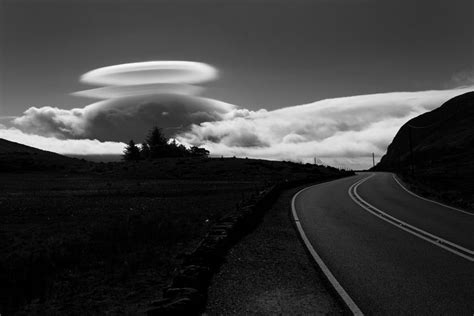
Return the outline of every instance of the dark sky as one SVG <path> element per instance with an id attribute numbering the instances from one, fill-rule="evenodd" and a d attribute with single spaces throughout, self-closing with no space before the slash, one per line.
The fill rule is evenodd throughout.
<path id="1" fill-rule="evenodd" d="M 474 17 L 473 0 L 425 1 L 301 0 L 275 1 L 225 0 L 121 1 L 59 0 L 53 1 L 31 0 L 0 0 L 0 116 L 18 115 L 31 106 L 56 106 L 67 109 L 92 103 L 93 100 L 70 96 L 69 93 L 93 87 L 81 85 L 78 81 L 80 75 L 95 68 L 116 64 L 154 60 L 188 60 L 208 63 L 220 69 L 220 79 L 210 83 L 205 95 L 251 109 L 264 108 L 271 109 L 310 102 L 325 98 L 380 92 L 438 89 L 453 85 L 452 77 L 459 73 L 472 71 L 474 51 L 473 43 Z"/>

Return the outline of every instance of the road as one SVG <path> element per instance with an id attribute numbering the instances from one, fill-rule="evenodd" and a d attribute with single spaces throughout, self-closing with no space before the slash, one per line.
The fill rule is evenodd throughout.
<path id="1" fill-rule="evenodd" d="M 350 298 L 364 314 L 391 315 L 395 314 L 424 315 L 474 315 L 474 305 L 474 215 L 466 213 L 424 200 L 411 194 L 403 188 L 390 173 L 366 173 L 310 187 L 296 195 L 293 202 L 293 213 L 309 244 L 315 251 Z"/>

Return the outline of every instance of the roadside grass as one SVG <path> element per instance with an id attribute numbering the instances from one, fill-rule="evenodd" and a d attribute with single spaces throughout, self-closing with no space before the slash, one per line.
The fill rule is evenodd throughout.
<path id="1" fill-rule="evenodd" d="M 436 201 L 457 207 L 470 212 L 474 214 L 474 185 L 472 181 L 472 174 L 458 175 L 460 174 L 453 175 L 447 172 L 442 174 L 441 173 L 433 174 L 429 172 L 423 172 L 423 170 L 419 170 L 415 177 L 407 174 L 399 174 L 403 181 L 408 185 L 410 190 L 419 195 Z"/>
<path id="2" fill-rule="evenodd" d="M 1 173 L 0 189 L 0 313 L 10 314 L 14 312 L 40 314 L 134 313 L 145 310 L 150 302 L 162 296 L 160 290 L 169 283 L 175 266 L 181 261 L 184 254 L 194 248 L 212 223 L 238 206 L 241 201 L 274 182 L 301 177 L 337 173 L 337 170 L 311 165 L 243 159 L 195 159 L 191 158 L 122 163 L 85 164 L 87 168 L 77 169 L 66 167 L 54 172 Z"/>

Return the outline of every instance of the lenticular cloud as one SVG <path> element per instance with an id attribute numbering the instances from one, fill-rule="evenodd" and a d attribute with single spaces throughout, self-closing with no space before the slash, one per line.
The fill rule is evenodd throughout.
<path id="1" fill-rule="evenodd" d="M 144 84 L 142 85 L 118 86 L 110 86 L 86 90 L 73 93 L 76 96 L 98 99 L 111 99 L 142 95 L 162 94 L 164 93 L 184 95 L 198 95 L 205 89 L 196 85 L 176 84 Z"/>
<path id="2" fill-rule="evenodd" d="M 78 96 L 102 99 L 120 98 L 139 95 L 164 94 L 198 95 L 204 88 L 192 84 L 202 83 L 208 81 L 216 79 L 218 72 L 214 67 L 204 63 L 187 61 L 149 61 L 147 62 L 131 63 L 109 66 L 96 69 L 88 72 L 81 76 L 81 82 L 94 85 L 101 85 L 106 87 L 80 91 L 73 94 Z"/>
<path id="3" fill-rule="evenodd" d="M 218 74 L 217 69 L 207 64 L 198 62 L 184 61 L 151 61 L 144 62 L 121 64 L 96 69 L 86 73 L 81 76 L 81 82 L 89 84 L 100 85 L 128 85 L 151 84 L 162 83 L 191 84 L 200 83 L 216 79 Z"/>
<path id="4" fill-rule="evenodd" d="M 49 106 L 29 108 L 22 116 L 15 119 L 14 124 L 24 132 L 61 139 L 97 139 L 101 141 L 126 141 L 131 138 L 141 141 L 152 126 L 160 126 L 168 137 L 185 130 L 191 125 L 203 122 L 219 120 L 236 107 L 230 104 L 197 96 L 204 88 L 190 84 L 211 80 L 217 77 L 217 71 L 214 67 L 202 63 L 186 61 L 152 61 L 148 62 L 122 64 L 95 69 L 83 75 L 80 80 L 85 83 L 106 85 L 106 86 L 74 93 L 73 95 L 94 98 L 103 100 L 83 107 L 67 110 Z"/>

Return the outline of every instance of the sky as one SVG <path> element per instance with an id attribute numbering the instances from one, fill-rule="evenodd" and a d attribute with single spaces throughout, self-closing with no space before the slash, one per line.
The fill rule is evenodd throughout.
<path id="1" fill-rule="evenodd" d="M 249 156 L 270 159 L 310 160 L 316 156 L 329 163 L 353 167 L 367 164 L 373 151 L 380 157 L 400 126 L 410 118 L 439 106 L 451 97 L 472 90 L 474 62 L 474 8 L 471 0 L 442 1 L 432 0 L 409 1 L 343 0 L 241 0 L 237 1 L 199 0 L 0 0 L 0 137 L 42 145 L 44 149 L 66 153 L 118 153 L 129 137 L 141 141 L 147 130 L 158 123 L 170 135 L 185 143 L 205 146 L 215 154 Z M 104 67 L 131 63 L 135 66 L 118 66 L 113 74 L 98 74 L 93 71 Z M 161 61 L 178 61 L 166 65 Z"/>

